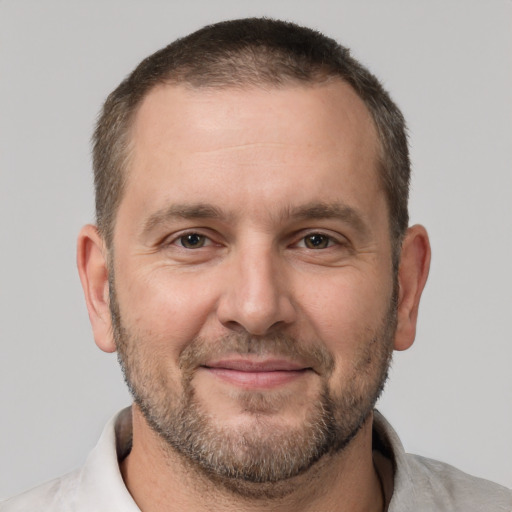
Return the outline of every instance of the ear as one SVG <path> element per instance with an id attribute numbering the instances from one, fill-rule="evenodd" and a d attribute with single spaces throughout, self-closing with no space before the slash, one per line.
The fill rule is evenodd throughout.
<path id="1" fill-rule="evenodd" d="M 430 266 L 431 252 L 428 235 L 424 227 L 416 224 L 408 229 L 402 245 L 400 264 L 398 274 L 399 290 L 397 320 L 397 327 L 394 346 L 395 350 L 405 350 L 411 346 L 415 338 L 419 303 L 428 275 Z"/>
<path id="2" fill-rule="evenodd" d="M 96 226 L 86 225 L 80 231 L 77 243 L 77 265 L 95 340 L 98 347 L 105 352 L 114 352 L 116 349 L 113 337 L 109 303 L 109 293 L 107 251 L 103 240 Z"/>

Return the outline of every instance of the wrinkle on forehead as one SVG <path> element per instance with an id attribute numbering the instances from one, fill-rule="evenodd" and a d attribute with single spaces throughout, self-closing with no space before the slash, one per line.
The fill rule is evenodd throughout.
<path id="1" fill-rule="evenodd" d="M 201 138 L 201 152 L 216 148 L 217 138 L 221 133 L 226 147 L 257 147 L 259 143 L 293 142 L 295 138 L 300 137 L 305 129 L 310 129 L 312 145 L 320 145 L 336 143 L 349 137 L 353 141 L 364 142 L 373 153 L 378 152 L 379 140 L 373 119 L 365 104 L 351 86 L 340 80 L 326 84 L 309 84 L 269 90 L 255 87 L 234 90 L 218 89 L 208 91 L 186 88 L 179 85 L 159 85 L 152 89 L 139 105 L 134 121 L 132 135 L 136 142 L 157 144 L 170 136 L 177 146 L 197 150 L 197 135 Z"/>
<path id="2" fill-rule="evenodd" d="M 214 149 L 204 149 L 206 150 L 198 149 L 193 152 L 199 154 L 214 154 L 222 152 L 228 152 L 247 149 L 271 148 L 275 147 L 276 148 L 286 147 L 288 145 L 284 143 L 270 142 L 256 142 L 252 143 L 236 144 L 224 146 Z"/>

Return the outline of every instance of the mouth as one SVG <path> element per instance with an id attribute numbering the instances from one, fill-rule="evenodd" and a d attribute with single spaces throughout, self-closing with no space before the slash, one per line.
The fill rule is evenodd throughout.
<path id="1" fill-rule="evenodd" d="M 208 372 L 213 376 L 228 383 L 247 389 L 269 389 L 285 385 L 294 381 L 300 378 L 313 369 L 296 362 L 280 359 L 269 359 L 261 361 L 250 359 L 225 359 L 227 360 L 212 361 L 200 367 Z"/>

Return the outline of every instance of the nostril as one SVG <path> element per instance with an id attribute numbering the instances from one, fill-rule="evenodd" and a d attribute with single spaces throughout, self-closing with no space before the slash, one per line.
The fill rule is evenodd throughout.
<path id="1" fill-rule="evenodd" d="M 231 320 L 226 322 L 222 322 L 224 326 L 228 329 L 233 332 L 240 333 L 245 332 L 246 330 L 241 324 L 235 321 Z"/>

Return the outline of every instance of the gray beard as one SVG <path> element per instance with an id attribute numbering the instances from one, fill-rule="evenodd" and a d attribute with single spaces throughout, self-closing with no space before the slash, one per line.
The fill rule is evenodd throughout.
<path id="1" fill-rule="evenodd" d="M 359 430 L 373 408 L 361 413 L 356 425 L 350 425 L 350 432 L 343 432 L 343 427 L 336 420 L 332 401 L 325 389 L 320 400 L 314 405 L 301 429 L 294 431 L 273 425 L 259 410 L 268 410 L 273 406 L 263 393 L 243 392 L 237 396 L 244 410 L 253 412 L 254 420 L 248 428 L 229 429 L 214 425 L 195 395 L 194 389 L 190 386 L 186 390 L 178 406 L 156 410 L 144 397 L 140 396 L 131 388 L 135 401 L 151 428 L 165 440 L 166 444 L 199 468 L 210 477 L 254 483 L 274 483 L 299 475 L 308 469 L 326 453 L 341 450 Z"/>

